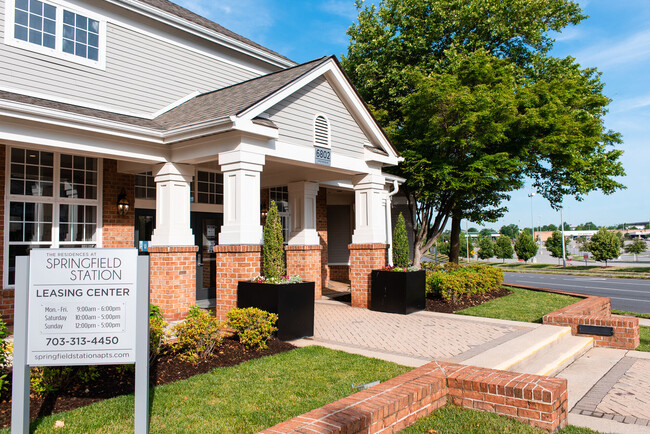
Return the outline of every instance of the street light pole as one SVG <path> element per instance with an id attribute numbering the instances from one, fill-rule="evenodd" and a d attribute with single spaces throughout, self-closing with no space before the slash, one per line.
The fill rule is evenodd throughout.
<path id="1" fill-rule="evenodd" d="M 469 248 L 469 239 L 468 224 L 468 220 L 466 220 L 466 231 L 467 235 L 466 240 L 467 258 L 467 259 L 468 265 L 470 261 Z"/>
<path id="2" fill-rule="evenodd" d="M 535 194 L 535 192 L 532 192 L 527 196 L 531 198 L 531 230 L 533 242 L 536 243 L 535 238 L 534 222 L 533 203 L 533 197 Z M 533 263 L 535 258 L 536 257 L 533 257 Z"/>
<path id="3" fill-rule="evenodd" d="M 560 225 L 562 228 L 562 267 L 566 269 L 566 248 L 564 245 L 564 216 L 561 212 L 565 209 L 562 207 L 560 207 Z"/>

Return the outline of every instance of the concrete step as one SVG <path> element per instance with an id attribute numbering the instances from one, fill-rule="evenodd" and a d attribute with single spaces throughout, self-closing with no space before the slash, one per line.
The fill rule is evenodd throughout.
<path id="1" fill-rule="evenodd" d="M 555 375 L 593 347 L 593 338 L 589 337 L 574 336 L 567 334 L 518 363 L 512 366 L 509 370 L 513 372 L 527 373 L 550 376 Z"/>
<path id="2" fill-rule="evenodd" d="M 593 339 L 589 338 L 571 336 L 571 328 L 546 325 L 542 325 L 525 334 L 499 345 L 462 362 L 463 364 L 517 372 L 528 373 L 540 375 L 551 375 L 570 363 L 590 348 L 593 344 Z"/>

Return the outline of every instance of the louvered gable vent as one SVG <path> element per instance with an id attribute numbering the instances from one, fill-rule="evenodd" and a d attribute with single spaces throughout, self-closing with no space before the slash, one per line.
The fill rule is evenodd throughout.
<path id="1" fill-rule="evenodd" d="M 328 121 L 326 117 L 322 115 L 317 115 L 314 122 L 314 142 L 316 146 L 321 146 L 330 147 L 330 136 L 329 125 Z"/>

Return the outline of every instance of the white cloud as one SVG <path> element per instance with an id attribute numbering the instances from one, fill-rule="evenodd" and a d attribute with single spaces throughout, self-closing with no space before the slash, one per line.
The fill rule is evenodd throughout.
<path id="1" fill-rule="evenodd" d="M 560 32 L 551 32 L 551 37 L 557 42 L 563 42 L 572 40 L 580 38 L 583 36 L 584 32 L 576 27 L 571 26 L 564 29 Z"/>
<path id="2" fill-rule="evenodd" d="M 648 94 L 619 100 L 615 100 L 611 105 L 611 113 L 619 113 L 641 109 L 643 108 L 650 107 L 650 94 Z"/>
<path id="3" fill-rule="evenodd" d="M 576 57 L 582 66 L 594 66 L 600 68 L 615 66 L 636 62 L 646 61 L 650 56 L 650 30 L 644 30 L 626 38 L 619 42 L 608 40 L 608 41 L 596 44 L 578 53 Z"/>
<path id="4" fill-rule="evenodd" d="M 357 11 L 353 0 L 327 0 L 320 4 L 319 7 L 322 10 L 328 13 L 341 16 L 353 20 L 357 17 Z"/>

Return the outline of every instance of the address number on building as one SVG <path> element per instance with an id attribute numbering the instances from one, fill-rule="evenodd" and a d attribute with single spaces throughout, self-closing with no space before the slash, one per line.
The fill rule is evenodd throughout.
<path id="1" fill-rule="evenodd" d="M 331 165 L 331 150 L 322 148 L 315 148 L 315 162 L 316 164 L 327 165 Z"/>

